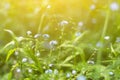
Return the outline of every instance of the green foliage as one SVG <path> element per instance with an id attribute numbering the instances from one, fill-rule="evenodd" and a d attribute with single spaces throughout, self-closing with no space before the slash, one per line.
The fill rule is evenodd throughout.
<path id="1" fill-rule="evenodd" d="M 114 2 L 110 0 L 111 1 L 105 0 L 102 2 L 97 0 L 97 2 L 92 1 L 86 4 L 87 0 L 74 0 L 69 0 L 70 5 L 75 7 L 71 7 L 68 11 L 69 6 L 65 3 L 58 0 L 59 4 L 63 5 L 67 11 L 61 9 L 60 6 L 56 7 L 57 2 L 49 2 L 49 0 L 43 0 L 40 4 L 32 3 L 37 7 L 33 13 L 34 8 L 31 1 L 27 5 L 25 1 L 23 1 L 24 5 L 22 7 L 19 2 L 10 1 L 8 0 L 4 0 L 9 2 L 6 7 L 1 10 L 0 11 L 0 16 L 4 14 L 3 26 L 2 28 L 0 24 L 0 30 L 1 34 L 0 39 L 0 71 L 1 69 L 0 76 L 0 80 L 119 80 L 120 78 L 120 33 L 120 24 L 119 22 L 120 18 L 118 5 L 120 2 L 118 1 Z M 5 21 L 9 18 L 13 18 L 13 21 Z M 31 23 L 32 27 L 25 27 L 26 25 Z M 15 12 L 17 11 L 13 9 L 17 7 L 19 12 Z M 25 7 L 25 12 L 22 13 L 21 6 L 23 10 Z M 2 7 L 6 4 L 3 0 Z M 9 8 L 10 4 L 12 4 L 10 10 Z M 75 12 L 71 11 L 75 9 Z M 116 8 L 112 8 L 116 6 Z M 77 3 L 84 3 L 80 4 Z M 28 30 L 31 29 L 31 31 Z"/>

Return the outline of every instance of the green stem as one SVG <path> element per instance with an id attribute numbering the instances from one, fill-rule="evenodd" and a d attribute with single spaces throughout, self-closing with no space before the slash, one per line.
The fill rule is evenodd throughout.
<path id="1" fill-rule="evenodd" d="M 39 25 L 38 30 L 38 34 L 41 30 L 43 21 L 44 21 L 45 16 L 46 15 L 42 14 Z"/>
<path id="2" fill-rule="evenodd" d="M 110 13 L 108 9 L 107 13 L 104 25 L 103 30 L 102 32 L 100 41 L 103 42 L 104 42 L 104 38 L 106 34 L 108 26 L 109 17 Z"/>

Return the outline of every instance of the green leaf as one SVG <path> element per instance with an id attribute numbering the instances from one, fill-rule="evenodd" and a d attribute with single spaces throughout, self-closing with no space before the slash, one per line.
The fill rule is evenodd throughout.
<path id="1" fill-rule="evenodd" d="M 8 80 L 12 80 L 12 72 L 11 72 L 9 73 L 8 74 Z"/>
<path id="2" fill-rule="evenodd" d="M 9 50 L 8 55 L 7 53 L 6 62 L 7 62 L 11 55 L 15 52 L 16 48 L 14 49 Z"/>
<path id="3" fill-rule="evenodd" d="M 16 36 L 11 30 L 5 29 L 3 30 L 7 32 L 13 37 L 14 40 L 16 40 Z"/>

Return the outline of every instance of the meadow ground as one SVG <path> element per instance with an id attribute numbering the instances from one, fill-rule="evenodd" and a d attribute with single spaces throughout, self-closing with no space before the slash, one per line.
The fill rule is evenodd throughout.
<path id="1" fill-rule="evenodd" d="M 120 0 L 1 0 L 0 5 L 0 80 L 120 80 L 120 22 Z"/>

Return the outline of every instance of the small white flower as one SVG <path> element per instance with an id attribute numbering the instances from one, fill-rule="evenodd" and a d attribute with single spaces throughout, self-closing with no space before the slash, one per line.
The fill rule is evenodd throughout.
<path id="1" fill-rule="evenodd" d="M 49 64 L 49 67 L 52 67 L 53 65 L 54 64 Z"/>
<path id="2" fill-rule="evenodd" d="M 64 20 L 60 22 L 60 25 L 63 26 L 68 24 L 69 22 L 65 20 Z"/>
<path id="3" fill-rule="evenodd" d="M 105 40 L 109 40 L 110 38 L 110 36 L 105 36 L 104 38 Z"/>
<path id="4" fill-rule="evenodd" d="M 117 37 L 116 40 L 116 42 L 120 42 L 120 37 Z"/>
<path id="5" fill-rule="evenodd" d="M 48 39 L 50 37 L 49 34 L 43 34 L 43 38 L 46 39 Z"/>
<path id="6" fill-rule="evenodd" d="M 109 76 L 110 74 L 111 76 L 115 74 L 113 72 L 109 72 Z"/>
<path id="7" fill-rule="evenodd" d="M 87 61 L 88 64 L 94 64 L 95 62 L 91 60 Z"/>
<path id="8" fill-rule="evenodd" d="M 82 75 L 78 76 L 76 80 L 86 80 L 86 77 Z"/>
<path id="9" fill-rule="evenodd" d="M 36 53 L 36 55 L 37 57 L 41 55 L 40 54 L 39 49 Z"/>
<path id="10" fill-rule="evenodd" d="M 72 74 L 74 75 L 78 72 L 76 70 L 72 70 Z"/>
<path id="11" fill-rule="evenodd" d="M 32 69 L 28 69 L 28 72 L 31 73 L 32 73 Z"/>
<path id="12" fill-rule="evenodd" d="M 68 72 L 66 75 L 67 78 L 70 78 L 71 76 L 70 72 L 69 74 Z"/>
<path id="13" fill-rule="evenodd" d="M 104 45 L 100 42 L 97 42 L 96 46 L 98 47 L 102 47 Z"/>
<path id="14" fill-rule="evenodd" d="M 117 2 L 114 2 L 110 4 L 110 9 L 113 11 L 117 11 L 119 8 L 119 6 Z"/>
<path id="15" fill-rule="evenodd" d="M 49 69 L 44 72 L 47 74 L 52 74 L 53 71 L 50 69 Z"/>
<path id="16" fill-rule="evenodd" d="M 58 74 L 59 71 L 56 69 L 54 70 L 54 74 Z"/>
<path id="17" fill-rule="evenodd" d="M 4 6 L 5 9 L 10 9 L 11 5 L 8 3 L 7 2 Z"/>
<path id="18" fill-rule="evenodd" d="M 51 5 L 48 5 L 47 8 L 50 9 L 51 7 Z"/>
<path id="19" fill-rule="evenodd" d="M 78 22 L 78 26 L 80 26 L 80 27 L 84 25 L 84 23 L 82 22 Z"/>
<path id="20" fill-rule="evenodd" d="M 91 10 L 94 10 L 96 7 L 93 3 L 90 7 Z"/>
<path id="21" fill-rule="evenodd" d="M 76 32 L 75 35 L 77 37 L 79 37 L 81 34 L 81 32 Z"/>
<path id="22" fill-rule="evenodd" d="M 39 34 L 35 34 L 34 37 L 35 39 L 40 37 L 42 35 Z"/>
<path id="23" fill-rule="evenodd" d="M 17 67 L 16 72 L 20 73 L 18 72 L 21 72 L 21 70 L 22 69 L 18 68 Z"/>
<path id="24" fill-rule="evenodd" d="M 17 56 L 19 54 L 18 50 L 17 52 L 16 50 L 14 54 Z"/>
<path id="25" fill-rule="evenodd" d="M 53 40 L 48 43 L 52 46 L 58 45 L 57 44 L 59 43 L 55 40 Z"/>
<path id="26" fill-rule="evenodd" d="M 22 61 L 22 62 L 26 62 L 27 60 L 27 58 L 23 58 Z"/>
<path id="27" fill-rule="evenodd" d="M 38 7 L 34 9 L 34 14 L 35 14 L 39 13 L 40 9 L 39 7 Z"/>
<path id="28" fill-rule="evenodd" d="M 31 31 L 27 31 L 27 35 L 31 35 L 33 33 Z"/>

